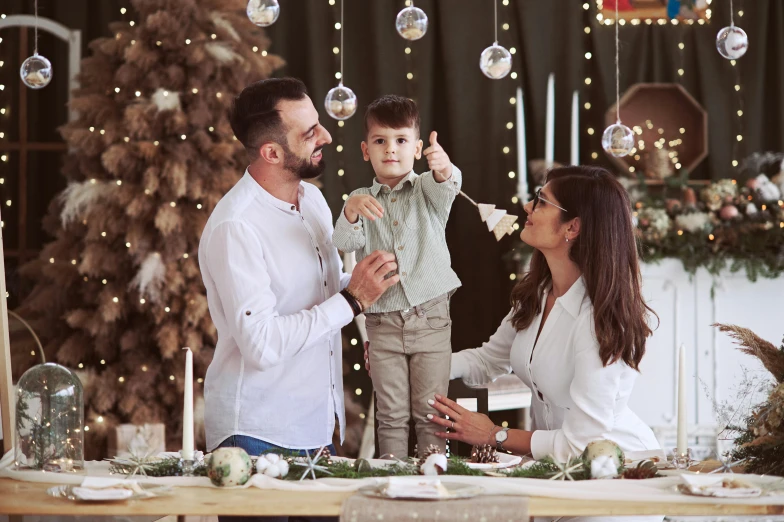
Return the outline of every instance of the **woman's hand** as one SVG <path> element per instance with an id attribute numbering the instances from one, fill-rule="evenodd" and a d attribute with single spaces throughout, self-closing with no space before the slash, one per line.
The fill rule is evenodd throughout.
<path id="1" fill-rule="evenodd" d="M 427 402 L 443 415 L 449 417 L 449 419 L 428 413 L 428 420 L 445 428 L 450 428 L 454 431 L 448 434 L 445 430 L 441 432 L 435 432 L 437 436 L 446 439 L 461 441 L 473 445 L 491 444 L 495 446 L 495 432 L 499 429 L 486 415 L 469 411 L 446 397 L 435 395 L 435 400 L 431 399 Z"/>

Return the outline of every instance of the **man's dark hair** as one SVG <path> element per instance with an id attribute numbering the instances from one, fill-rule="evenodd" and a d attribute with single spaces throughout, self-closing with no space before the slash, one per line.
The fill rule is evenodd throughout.
<path id="1" fill-rule="evenodd" d="M 370 126 L 374 124 L 393 129 L 399 129 L 413 127 L 416 131 L 417 138 L 419 137 L 420 119 L 418 108 L 415 102 L 408 98 L 396 95 L 385 95 L 372 102 L 366 109 L 364 120 L 365 136 L 367 137 L 369 132 Z"/>
<path id="2" fill-rule="evenodd" d="M 283 123 L 277 105 L 282 100 L 299 101 L 308 95 L 307 90 L 303 82 L 298 79 L 289 77 L 285 78 L 275 78 L 259 81 L 245 87 L 240 94 L 235 97 L 228 116 L 233 131 L 238 140 L 242 143 L 250 155 L 254 159 L 258 157 L 258 151 L 261 145 L 267 142 L 275 142 L 280 144 L 288 150 L 288 144 L 286 138 L 287 130 Z"/>

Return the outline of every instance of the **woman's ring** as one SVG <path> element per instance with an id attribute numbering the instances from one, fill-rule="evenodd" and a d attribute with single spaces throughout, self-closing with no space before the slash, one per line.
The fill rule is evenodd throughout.
<path id="1" fill-rule="evenodd" d="M 451 429 L 454 430 L 455 428 L 455 423 L 453 420 L 451 423 Z"/>

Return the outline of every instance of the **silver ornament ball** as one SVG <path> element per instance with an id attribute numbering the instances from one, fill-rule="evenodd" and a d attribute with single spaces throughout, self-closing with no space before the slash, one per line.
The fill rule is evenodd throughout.
<path id="1" fill-rule="evenodd" d="M 716 46 L 718 51 L 722 57 L 732 60 L 742 58 L 748 49 L 748 38 L 744 30 L 738 27 L 731 25 L 720 30 L 716 39 Z"/>
<path id="2" fill-rule="evenodd" d="M 355 114 L 357 107 L 357 100 L 356 96 L 352 90 L 341 83 L 341 84 L 329 91 L 325 99 L 325 108 L 330 117 L 339 120 L 346 120 Z"/>
<path id="3" fill-rule="evenodd" d="M 605 151 L 615 157 L 623 157 L 629 155 L 634 147 L 634 136 L 632 130 L 619 122 L 606 128 L 602 137 L 602 146 Z"/>
<path id="4" fill-rule="evenodd" d="M 491 46 L 486 48 L 482 53 L 480 57 L 480 68 L 485 75 L 492 79 L 501 79 L 508 75 L 512 67 L 512 55 L 507 49 L 495 43 Z"/>
<path id="5" fill-rule="evenodd" d="M 426 14 L 423 10 L 413 6 L 410 6 L 400 11 L 397 16 L 396 21 L 396 31 L 405 39 L 413 41 L 422 38 L 426 33 L 428 26 L 428 18 Z"/>
<path id="6" fill-rule="evenodd" d="M 260 27 L 266 27 L 272 25 L 278 19 L 280 12 L 280 6 L 278 0 L 249 0 L 246 11 L 246 13 L 251 22 Z"/>
<path id="7" fill-rule="evenodd" d="M 53 69 L 50 60 L 36 53 L 24 61 L 20 69 L 20 74 L 22 82 L 28 87 L 32 89 L 40 89 L 48 85 L 52 79 Z"/>

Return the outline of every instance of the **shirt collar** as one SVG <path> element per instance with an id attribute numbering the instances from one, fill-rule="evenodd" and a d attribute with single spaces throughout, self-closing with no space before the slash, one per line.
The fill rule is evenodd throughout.
<path id="1" fill-rule="evenodd" d="M 564 309 L 568 312 L 575 318 L 579 316 L 586 293 L 585 281 L 583 275 L 573 283 L 573 284 L 565 294 L 558 298 L 558 302 L 562 305 Z M 549 291 L 553 291 L 551 287 Z"/>
<path id="2" fill-rule="evenodd" d="M 402 190 L 403 186 L 407 183 L 414 184 L 414 180 L 419 176 L 412 170 L 402 181 L 398 183 L 392 191 Z M 371 193 L 373 197 L 377 197 L 378 193 L 387 185 L 382 184 L 378 182 L 377 178 L 374 177 L 373 184 L 371 188 Z"/>
<path id="3" fill-rule="evenodd" d="M 240 182 L 257 195 L 264 202 L 288 213 L 298 213 L 297 206 L 293 205 L 289 202 L 283 201 L 275 197 L 268 192 L 252 177 L 247 168 Z M 300 182 L 298 189 L 298 197 L 299 207 L 301 210 L 305 194 L 303 182 Z"/>

